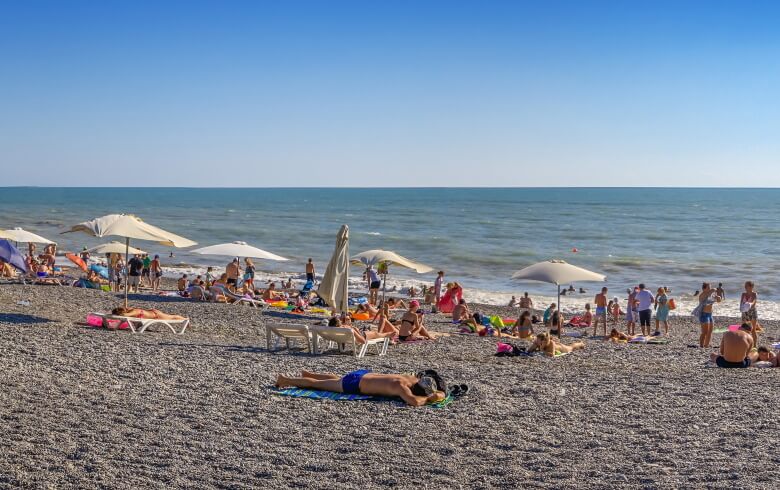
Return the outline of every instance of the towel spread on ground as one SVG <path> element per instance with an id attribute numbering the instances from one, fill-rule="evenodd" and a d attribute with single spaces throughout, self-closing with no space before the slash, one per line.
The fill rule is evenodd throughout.
<path id="1" fill-rule="evenodd" d="M 628 341 L 629 343 L 644 344 L 666 344 L 670 342 L 670 339 L 661 337 L 648 337 L 640 336 L 635 338 Z"/>
<path id="2" fill-rule="evenodd" d="M 271 392 L 276 395 L 300 398 L 323 399 L 338 401 L 388 401 L 406 406 L 406 403 L 397 398 L 371 395 L 341 393 L 326 391 L 297 388 L 286 388 L 284 389 L 275 389 Z M 451 404 L 454 400 L 453 395 L 448 395 L 444 400 L 426 405 L 433 408 L 444 408 Z"/>

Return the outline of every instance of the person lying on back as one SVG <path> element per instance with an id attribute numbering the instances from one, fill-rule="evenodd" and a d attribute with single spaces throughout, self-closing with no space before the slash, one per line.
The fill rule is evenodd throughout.
<path id="1" fill-rule="evenodd" d="M 711 359 L 718 367 L 727 368 L 746 368 L 751 366 L 752 361 L 750 354 L 753 347 L 753 339 L 751 334 L 752 326 L 748 323 L 743 323 L 737 331 L 728 331 L 724 333 L 721 342 L 719 352 L 711 354 Z"/>

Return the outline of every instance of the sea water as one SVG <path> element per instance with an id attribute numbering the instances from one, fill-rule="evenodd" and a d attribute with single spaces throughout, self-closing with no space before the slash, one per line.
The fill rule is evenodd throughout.
<path id="1" fill-rule="evenodd" d="M 554 300 L 555 285 L 512 281 L 511 273 L 535 262 L 557 258 L 606 275 L 611 297 L 618 296 L 625 304 L 625 289 L 643 282 L 652 290 L 666 285 L 683 304 L 678 311 L 689 312 L 692 294 L 705 281 L 725 284 L 728 302 L 719 308 L 722 313 L 738 314 L 737 298 L 745 280 L 754 280 L 760 295 L 762 316 L 780 318 L 780 279 L 776 272 L 780 263 L 779 189 L 543 188 L 337 188 L 212 189 L 189 188 L 0 188 L 0 228 L 22 227 L 58 242 L 60 250 L 77 251 L 112 239 L 96 239 L 81 233 L 59 234 L 68 226 L 110 213 L 130 213 L 164 229 L 197 241 L 200 246 L 240 240 L 291 259 L 287 262 L 255 261 L 262 279 L 302 278 L 305 260 L 311 256 L 322 274 L 333 250 L 336 234 L 341 224 L 350 225 L 350 254 L 381 247 L 446 272 L 445 280 L 462 283 L 470 301 L 500 304 L 525 291 L 544 302 Z M 131 245 L 161 256 L 168 275 L 204 272 L 207 265 L 223 268 L 230 258 L 199 255 L 138 240 Z M 388 287 L 399 292 L 411 285 L 432 284 L 436 273 L 420 275 L 394 266 L 390 271 Z M 603 284 L 581 283 L 588 293 L 565 297 L 562 302 L 565 311 L 579 310 Z M 352 287 L 363 288 L 360 268 L 352 267 Z"/>

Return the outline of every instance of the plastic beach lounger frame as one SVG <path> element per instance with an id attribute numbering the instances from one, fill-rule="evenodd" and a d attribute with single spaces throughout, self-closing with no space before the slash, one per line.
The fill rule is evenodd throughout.
<path id="1" fill-rule="evenodd" d="M 190 323 L 190 319 L 180 320 L 150 319 L 114 315 L 110 315 L 95 313 L 95 315 L 101 316 L 104 320 L 104 326 L 108 327 L 106 320 L 111 319 L 121 320 L 127 323 L 133 333 L 142 333 L 150 327 L 154 325 L 160 325 L 168 327 L 172 333 L 180 335 L 183 334 Z"/>

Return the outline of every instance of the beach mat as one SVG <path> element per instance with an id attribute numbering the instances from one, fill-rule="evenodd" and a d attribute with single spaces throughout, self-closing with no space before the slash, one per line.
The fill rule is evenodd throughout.
<path id="1" fill-rule="evenodd" d="M 656 345 L 664 345 L 669 343 L 671 339 L 660 337 L 638 337 L 627 342 L 633 344 Z"/>
<path id="2" fill-rule="evenodd" d="M 300 388 L 287 388 L 283 389 L 275 389 L 271 392 L 276 395 L 298 398 L 303 398 L 316 399 L 320 400 L 324 399 L 336 401 L 364 401 L 387 402 L 398 404 L 403 406 L 407 406 L 405 402 L 397 398 L 370 395 L 341 393 L 317 390 L 304 389 Z M 429 407 L 438 409 L 445 408 L 451 404 L 454 400 L 453 395 L 448 395 L 443 401 L 425 405 Z"/>

